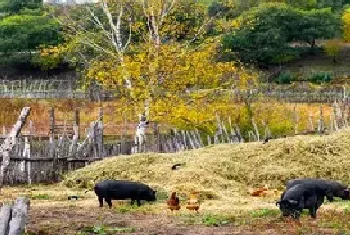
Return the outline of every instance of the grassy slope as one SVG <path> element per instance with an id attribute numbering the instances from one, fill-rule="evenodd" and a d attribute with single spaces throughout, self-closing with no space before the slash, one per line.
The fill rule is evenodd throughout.
<path id="1" fill-rule="evenodd" d="M 237 145 L 224 144 L 186 152 L 163 154 L 157 154 L 153 153 L 114 157 L 94 163 L 86 167 L 69 174 L 63 184 L 67 186 L 73 186 L 84 187 L 84 182 L 90 188 L 93 184 L 92 179 L 102 180 L 107 178 L 122 179 L 129 179 L 147 183 L 156 188 L 163 199 L 174 189 L 182 195 L 197 189 L 201 194 L 203 199 L 210 199 L 205 201 L 205 207 L 209 210 L 234 210 L 239 205 L 242 210 L 242 205 L 254 206 L 255 198 L 247 197 L 247 193 L 250 187 L 262 186 L 266 183 L 272 188 L 283 189 L 285 180 L 301 176 L 321 177 L 339 180 L 350 185 L 350 180 L 348 168 L 350 161 L 349 147 L 350 141 L 350 131 L 346 130 L 342 132 L 323 137 L 302 136 L 277 140 L 273 140 L 265 145 L 261 143 L 248 143 Z M 273 203 L 279 196 L 274 197 L 266 199 L 266 204 L 256 201 L 261 207 L 273 207 Z M 176 163 L 186 163 L 184 167 L 177 171 L 171 171 L 171 165 Z M 75 179 L 82 179 L 83 184 L 76 185 Z"/>
<path id="2" fill-rule="evenodd" d="M 303 56 L 297 60 L 289 63 L 283 66 L 283 70 L 291 72 L 296 75 L 300 75 L 301 77 L 305 77 L 309 76 L 312 70 L 317 71 L 328 71 L 336 74 L 336 76 L 341 76 L 344 74 L 350 74 L 350 44 L 343 44 L 343 47 L 340 52 L 337 58 L 337 63 L 333 63 L 332 58 L 325 53 L 316 53 L 315 55 L 311 55 Z"/>

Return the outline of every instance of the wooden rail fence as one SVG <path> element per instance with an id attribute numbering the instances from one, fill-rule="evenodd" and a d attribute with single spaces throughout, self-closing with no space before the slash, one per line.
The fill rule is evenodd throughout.
<path id="1" fill-rule="evenodd" d="M 27 80 L 0 80 L 0 98 L 68 98 L 87 99 L 91 101 L 110 101 L 122 98 L 119 90 L 113 87 L 105 87 L 95 82 L 86 87 L 85 86 L 83 81 L 75 80 Z M 256 99 L 261 96 L 267 99 L 272 99 L 285 102 L 302 103 L 306 102 L 311 103 L 317 102 L 328 103 L 336 101 L 334 100 L 349 101 L 350 91 L 346 86 L 340 87 L 332 87 L 320 89 L 312 88 L 302 84 L 294 86 L 288 85 L 261 85 L 258 89 L 252 88 L 248 90 L 232 89 L 219 90 L 214 93 L 218 95 L 230 94 L 234 100 L 238 101 L 249 95 L 252 99 Z M 188 93 L 194 92 L 200 92 L 203 90 L 188 90 L 188 92 L 181 95 L 188 96 Z"/>

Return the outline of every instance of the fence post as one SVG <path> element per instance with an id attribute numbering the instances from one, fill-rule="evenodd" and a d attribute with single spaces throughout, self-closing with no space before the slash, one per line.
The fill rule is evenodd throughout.
<path id="1" fill-rule="evenodd" d="M 77 127 L 77 137 L 79 140 L 80 136 L 80 110 L 81 109 L 77 108 L 75 110 L 75 124 Z"/>
<path id="2" fill-rule="evenodd" d="M 51 107 L 49 111 L 50 121 L 50 134 L 54 135 L 55 131 L 55 124 L 54 111 L 54 107 Z"/>
<path id="3" fill-rule="evenodd" d="M 8 205 L 5 205 L 1 208 L 0 213 L 0 235 L 20 235 L 24 232 L 26 223 L 27 222 L 28 212 L 30 205 L 30 201 L 26 198 L 22 197 L 18 197 L 15 201 L 12 206 Z"/>
<path id="4" fill-rule="evenodd" d="M 153 129 L 154 141 L 155 139 L 154 143 L 154 147 L 155 146 L 153 151 L 156 152 L 160 152 L 160 147 L 159 142 L 160 144 L 159 137 L 159 126 L 157 122 L 154 122 Z"/>
<path id="5" fill-rule="evenodd" d="M 293 112 L 294 129 L 294 134 L 296 135 L 298 134 L 298 130 L 299 116 L 296 109 L 296 105 L 294 105 Z"/>
<path id="6" fill-rule="evenodd" d="M 11 218 L 11 206 L 9 205 L 3 205 L 0 211 L 0 235 L 4 235 L 8 234 L 9 228 L 9 222 Z"/>
<path id="7" fill-rule="evenodd" d="M 260 137 L 258 128 L 256 122 L 255 123 L 254 119 L 252 119 L 252 123 L 254 128 L 255 133 L 254 137 L 255 135 L 256 141 L 260 142 Z"/>
<path id="8" fill-rule="evenodd" d="M 334 101 L 333 106 L 333 115 L 334 113 L 333 120 L 334 124 L 332 122 L 332 125 L 334 125 L 334 129 L 336 132 L 339 130 L 338 122 L 337 118 L 338 114 L 337 116 L 337 111 L 336 107 L 337 105 L 336 101 Z"/>
<path id="9" fill-rule="evenodd" d="M 99 118 L 97 132 L 98 132 L 96 138 L 97 136 L 98 153 L 99 157 L 104 157 L 104 153 L 103 136 L 103 107 L 100 107 L 99 110 Z"/>
<path id="10" fill-rule="evenodd" d="M 308 125 L 309 131 L 314 131 L 313 118 L 313 116 L 311 112 L 309 110 L 308 117 Z"/>
<path id="11" fill-rule="evenodd" d="M 31 146 L 29 141 L 27 137 L 25 139 L 25 154 L 22 154 L 29 159 L 31 158 Z M 29 161 L 27 161 L 26 165 L 27 171 L 26 169 L 27 177 L 27 183 L 30 184 L 31 184 L 31 162 Z"/>
<path id="12" fill-rule="evenodd" d="M 18 118 L 16 123 L 13 127 L 8 136 L 4 141 L 0 148 L 0 155 L 2 155 L 2 159 L 0 173 L 0 185 L 2 186 L 4 183 L 4 176 L 7 170 L 7 168 L 10 162 L 10 158 L 9 154 L 13 147 L 16 141 L 16 139 L 26 121 L 26 119 L 30 112 L 30 107 L 24 107 L 21 112 Z"/>

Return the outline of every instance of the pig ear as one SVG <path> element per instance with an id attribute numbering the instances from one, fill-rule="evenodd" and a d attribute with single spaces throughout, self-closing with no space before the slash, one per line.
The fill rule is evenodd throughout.
<path id="1" fill-rule="evenodd" d="M 286 206 L 290 206 L 290 201 L 286 200 L 282 200 L 278 202 L 275 204 L 277 205 L 277 203 L 280 204 L 278 205 Z"/>

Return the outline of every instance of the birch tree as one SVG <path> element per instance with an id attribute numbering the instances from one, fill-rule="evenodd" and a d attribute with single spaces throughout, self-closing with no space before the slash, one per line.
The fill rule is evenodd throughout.
<path id="1" fill-rule="evenodd" d="M 214 20 L 216 16 L 207 16 L 205 8 L 194 1 L 180 0 L 118 0 L 114 1 L 103 1 L 97 5 L 86 5 L 82 11 L 75 9 L 67 9 L 65 23 L 71 44 L 69 46 L 81 60 L 86 60 L 86 78 L 97 80 L 107 86 L 112 85 L 118 87 L 123 93 L 123 98 L 128 100 L 135 110 L 135 114 L 144 114 L 149 121 L 149 110 L 153 111 L 152 118 L 156 117 L 158 108 L 153 109 L 149 107 L 161 103 L 170 106 L 174 103 L 181 103 L 178 97 L 191 89 L 212 89 L 228 87 L 239 78 L 237 85 L 242 86 L 253 76 L 241 69 L 233 62 L 218 62 L 215 57 L 220 47 L 220 37 L 207 37 L 206 32 L 209 24 Z M 189 121 L 196 120 L 194 112 Z M 125 84 L 130 84 L 126 88 Z M 163 100 L 167 103 L 159 102 Z"/>
<path id="2" fill-rule="evenodd" d="M 102 61 L 106 58 L 113 58 L 115 65 L 124 68 L 124 55 L 131 42 L 131 32 L 132 22 L 130 9 L 132 9 L 133 1 L 121 0 L 112 1 L 102 0 L 97 5 L 85 4 L 84 8 L 78 8 L 76 5 L 70 8 L 66 7 L 63 16 L 57 17 L 65 28 L 65 34 L 68 44 L 66 52 L 74 53 L 73 59 L 75 61 L 79 60 L 85 63 L 85 68 L 88 68 L 92 61 Z M 130 89 L 132 85 L 130 80 L 128 77 L 128 71 L 124 70 L 123 77 L 127 88 Z M 128 32 L 124 30 L 127 26 Z M 77 11 L 82 11 L 78 13 Z"/>

